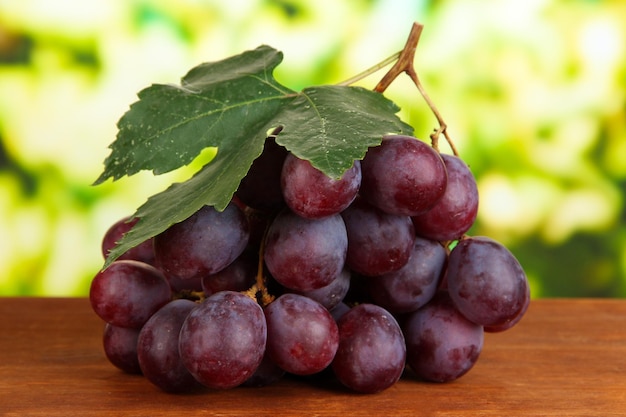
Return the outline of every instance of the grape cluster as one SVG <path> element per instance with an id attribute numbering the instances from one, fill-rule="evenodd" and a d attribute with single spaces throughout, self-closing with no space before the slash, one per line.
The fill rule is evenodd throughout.
<path id="1" fill-rule="evenodd" d="M 453 381 L 472 369 L 483 347 L 484 332 L 501 332 L 518 323 L 530 303 L 529 284 L 522 268 L 510 251 L 492 238 L 466 235 L 475 220 L 478 208 L 477 184 L 467 165 L 457 156 L 442 154 L 416 138 L 396 135 L 386 136 L 338 179 L 328 177 L 305 160 L 296 157 L 269 137 L 261 155 L 254 161 L 227 208 L 220 212 L 208 206 L 126 253 L 94 277 L 90 291 L 91 308 L 106 322 L 103 339 L 105 353 L 112 364 L 128 373 L 139 373 L 166 392 L 185 392 L 201 388 L 225 389 L 240 386 L 266 386 L 287 375 L 333 375 L 342 385 L 360 393 L 376 393 L 393 385 L 405 372 L 426 381 Z M 110 228 L 102 241 L 103 255 L 135 224 L 136 219 L 122 219 Z"/>

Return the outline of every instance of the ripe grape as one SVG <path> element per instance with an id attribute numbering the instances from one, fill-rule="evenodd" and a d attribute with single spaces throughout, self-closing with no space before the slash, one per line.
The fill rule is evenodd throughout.
<path id="1" fill-rule="evenodd" d="M 157 266 L 168 276 L 174 276 L 184 280 L 198 278 L 218 272 L 227 266 L 241 254 L 248 243 L 249 237 L 249 226 L 243 212 L 231 202 L 222 213 L 206 205 L 184 221 L 173 225 L 154 238 L 154 243 Z"/>
<path id="2" fill-rule="evenodd" d="M 148 380 L 161 389 L 167 392 L 183 392 L 192 390 L 200 385 L 184 366 L 180 357 L 178 346 L 180 329 L 187 316 L 196 306 L 195 302 L 184 299 L 176 299 L 167 304 L 157 311 L 145 324 L 140 331 L 137 341 L 137 356 L 142 373 Z"/>
<path id="3" fill-rule="evenodd" d="M 348 245 L 346 263 L 352 270 L 366 276 L 379 276 L 399 269 L 407 263 L 415 240 L 415 234 L 413 225 L 409 216 L 389 214 L 369 204 L 362 199 L 358 198 L 341 214 L 344 220 L 348 238 Z"/>
<path id="4" fill-rule="evenodd" d="M 485 332 L 494 333 L 502 332 L 511 328 L 517 324 L 521 320 L 525 314 L 530 304 L 531 297 L 530 296 L 530 287 L 528 284 L 526 287 L 525 299 L 523 305 L 523 306 L 517 314 L 513 317 L 507 321 L 503 323 L 498 325 L 488 326 L 484 326 Z"/>
<path id="5" fill-rule="evenodd" d="M 287 288 L 298 291 L 307 291 L 328 285 L 341 272 L 345 263 L 348 240 L 344 223 L 340 215 L 333 215 L 318 219 L 305 219 L 288 210 L 284 210 L 274 220 L 268 230 L 265 245 L 264 261 L 269 271 L 276 281 Z"/>
<path id="6" fill-rule="evenodd" d="M 361 166 L 359 161 L 355 161 L 352 167 L 345 172 L 340 179 L 334 179 L 312 166 L 310 162 L 299 158 L 290 153 L 285 159 L 282 170 L 281 183 L 284 199 L 293 212 L 305 218 L 319 218 L 339 213 L 343 210 L 355 199 L 361 183 Z"/>
<path id="7" fill-rule="evenodd" d="M 446 189 L 441 199 L 425 213 L 412 217 L 416 232 L 420 236 L 439 241 L 448 241 L 458 239 L 471 228 L 477 216 L 479 199 L 476 181 L 467 164 L 456 156 L 443 154 L 442 158 L 445 164 L 448 176 Z"/>
<path id="8" fill-rule="evenodd" d="M 103 346 L 105 354 L 110 363 L 124 372 L 132 374 L 141 374 L 141 369 L 138 361 L 137 348 L 137 342 L 140 329 L 119 327 L 106 322 L 103 334 Z"/>
<path id="9" fill-rule="evenodd" d="M 290 373 L 300 375 L 310 375 L 322 371 L 330 364 L 336 352 L 339 340 L 337 325 L 328 310 L 317 302 L 307 297 L 296 294 L 288 293 L 280 296 L 265 308 L 268 336 L 267 345 L 267 351 L 271 360 L 281 368 Z"/>
<path id="10" fill-rule="evenodd" d="M 176 276 L 168 275 L 166 277 L 169 283 L 171 288 L 174 293 L 178 293 L 186 291 L 202 291 L 202 277 L 194 277 L 190 279 L 182 279 Z"/>
<path id="11" fill-rule="evenodd" d="M 512 253 L 500 243 L 488 237 L 475 236 L 460 240 L 451 252 L 449 258 L 446 275 L 448 288 L 451 297 L 459 311 L 471 321 L 483 326 L 500 326 L 514 319 L 524 307 L 528 290 L 528 283 L 522 267 Z"/>
<path id="12" fill-rule="evenodd" d="M 203 277 L 201 281 L 202 289 L 207 296 L 217 292 L 226 290 L 237 291 L 244 291 L 250 288 L 254 284 L 257 273 L 258 265 L 258 256 L 252 249 L 247 249 L 234 261 L 228 266 L 222 270 L 214 274 Z"/>
<path id="13" fill-rule="evenodd" d="M 124 217 L 116 222 L 106 231 L 102 241 L 101 248 L 103 256 L 107 258 L 110 252 L 122 238 L 126 233 L 130 231 L 135 224 L 139 221 L 139 218 Z M 128 250 L 117 258 L 120 260 L 126 259 L 131 260 L 135 260 L 154 265 L 155 259 L 153 244 L 153 238 L 151 238 Z"/>
<path id="14" fill-rule="evenodd" d="M 410 314 L 406 319 L 403 326 L 407 349 L 407 364 L 419 377 L 430 381 L 441 382 L 453 381 L 468 372 L 475 364 L 482 350 L 484 334 L 482 326 L 473 323 L 468 320 L 456 309 L 446 291 L 440 291 L 435 296 L 426 306 Z"/>
<path id="15" fill-rule="evenodd" d="M 373 301 L 393 313 L 407 313 L 416 310 L 426 304 L 434 295 L 438 287 L 447 258 L 446 249 L 438 242 L 417 237 L 408 262 L 399 270 L 377 277 L 373 277 L 368 280 L 368 284 L 370 295 Z"/>
<path id="16" fill-rule="evenodd" d="M 345 267 L 328 285 L 320 288 L 302 292 L 294 291 L 295 292 L 317 301 L 329 310 L 333 309 L 337 304 L 343 300 L 349 289 L 351 277 L 350 271 Z"/>
<path id="17" fill-rule="evenodd" d="M 97 315 L 105 321 L 119 327 L 141 328 L 154 312 L 171 300 L 172 294 L 167 280 L 159 270 L 152 266 L 138 261 L 128 260 L 116 260 L 106 269 L 98 273 L 91 282 L 89 297 L 92 308 Z"/>
<path id="18" fill-rule="evenodd" d="M 395 384 L 401 376 L 405 365 L 406 353 L 405 341 L 398 323 L 390 313 L 381 307 L 371 304 L 360 304 L 344 313 L 337 323 L 339 332 L 339 346 L 331 365 L 334 373 L 340 382 L 349 388 L 358 392 L 367 393 L 379 392 Z"/>
<path id="19" fill-rule="evenodd" d="M 179 336 L 179 352 L 184 365 L 199 382 L 208 387 L 218 389 L 232 388 L 241 384 L 253 375 L 262 360 L 266 346 L 267 330 L 263 309 L 252 299 L 241 293 L 230 291 L 222 291 L 210 296 L 189 313 L 182 326 Z"/>
<path id="20" fill-rule="evenodd" d="M 278 211 L 285 205 L 281 187 L 281 175 L 283 163 L 288 153 L 285 148 L 277 144 L 274 137 L 268 137 L 265 141 L 263 150 L 260 156 L 254 160 L 248 172 L 241 181 L 235 195 L 246 205 L 255 209 L 263 211 Z"/>
<path id="21" fill-rule="evenodd" d="M 339 303 L 329 311 L 336 323 L 337 322 L 338 322 L 341 317 L 348 311 L 350 310 L 350 306 L 345 303 L 343 301 Z"/>
<path id="22" fill-rule="evenodd" d="M 380 146 L 373 147 L 368 150 L 362 162 L 362 182 L 360 193 L 371 204 L 390 214 L 414 216 L 424 213 L 434 205 L 443 195 L 446 188 L 447 178 L 446 169 L 441 157 L 432 147 L 413 137 L 397 135 L 384 136 Z"/>

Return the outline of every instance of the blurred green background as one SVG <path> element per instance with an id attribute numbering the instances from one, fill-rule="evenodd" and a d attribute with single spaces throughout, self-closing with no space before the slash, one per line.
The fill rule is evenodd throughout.
<path id="1" fill-rule="evenodd" d="M 492 0 L 227 0 L 129 0 L 0 0 L 0 295 L 82 296 L 88 293 L 89 282 L 102 264 L 100 238 L 115 220 L 132 213 L 147 197 L 190 172 L 180 171 L 157 177 L 145 173 L 92 188 L 116 134 L 116 122 L 136 98 L 136 92 L 152 83 L 175 83 L 192 67 L 204 61 L 219 60 L 266 43 L 283 51 L 286 57 L 275 76 L 290 88 L 341 82 L 400 50 L 415 20 L 425 25 L 416 56 L 416 70 L 449 126 L 451 136 L 478 179 L 481 198 L 479 218 L 471 234 L 484 234 L 500 240 L 520 259 L 531 281 L 533 297 L 625 297 L 626 289 L 626 1 Z M 426 139 L 437 123 L 413 86 L 403 76 L 385 94 L 402 107 L 401 116 L 415 127 L 417 136 Z M 359 84 L 372 89 L 383 71 L 362 80 Z"/>

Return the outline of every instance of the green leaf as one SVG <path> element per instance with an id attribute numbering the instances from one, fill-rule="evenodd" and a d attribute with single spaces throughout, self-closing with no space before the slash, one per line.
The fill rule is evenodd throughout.
<path id="1" fill-rule="evenodd" d="M 380 144 L 384 134 L 393 133 L 413 134 L 413 128 L 400 120 L 395 114 L 400 110 L 397 105 L 378 93 L 358 87 L 328 85 L 304 89 L 276 118 L 276 124 L 285 126 L 277 138 L 277 142 L 299 157 L 310 161 L 312 165 L 334 178 L 338 178 L 353 165 L 354 160 L 363 158 L 368 148 Z"/>
<path id="2" fill-rule="evenodd" d="M 183 183 L 174 183 L 165 190 L 150 197 L 136 212 L 132 217 L 139 217 L 139 221 L 122 239 L 111 251 L 105 263 L 105 268 L 118 257 L 129 249 L 154 236 L 164 231 L 173 224 L 184 220 L 192 215 L 204 205 L 210 205 L 223 210 L 230 201 L 230 197 L 226 198 L 219 196 L 232 195 L 240 180 L 246 173 L 252 161 L 256 156 L 251 154 L 252 147 L 238 147 L 234 149 L 226 147 L 222 151 L 223 156 L 218 158 L 219 154 L 191 178 Z"/>
<path id="3" fill-rule="evenodd" d="M 341 86 L 317 86 L 295 93 L 274 80 L 272 72 L 282 58 L 280 53 L 268 47 L 262 47 L 219 62 L 200 65 L 189 72 L 183 79 L 181 87 L 154 85 L 139 93 L 139 99 L 120 120 L 118 137 L 112 145 L 112 152 L 105 162 L 105 170 L 95 183 L 133 174 L 143 169 L 150 169 L 156 174 L 168 171 L 189 163 L 206 147 L 218 147 L 216 156 L 188 181 L 173 184 L 164 191 L 149 198 L 133 215 L 141 219 L 111 251 L 105 263 L 105 268 L 124 252 L 192 215 L 204 205 L 210 205 L 221 211 L 228 205 L 241 180 L 247 173 L 253 161 L 262 151 L 267 132 L 279 126 L 283 128 L 276 140 L 300 158 L 306 159 L 329 176 L 338 178 L 358 159 L 362 159 L 369 147 L 379 145 L 383 135 L 390 133 L 412 134 L 413 129 L 397 117 L 398 107 L 379 93 L 357 87 Z"/>
<path id="4" fill-rule="evenodd" d="M 141 91 L 138 95 L 139 99 L 119 121 L 116 141 L 111 145 L 112 151 L 105 161 L 105 170 L 94 183 L 99 184 L 109 178 L 118 179 L 126 175 L 131 175 L 141 170 L 151 170 L 156 174 L 164 173 L 188 164 L 206 147 L 219 147 L 224 140 L 245 142 L 256 127 L 274 114 L 294 92 L 281 85 L 273 78 L 272 71 L 282 60 L 282 53 L 267 46 L 262 46 L 254 50 L 217 62 L 203 64 L 191 70 L 182 80 L 181 86 L 155 84 Z"/>

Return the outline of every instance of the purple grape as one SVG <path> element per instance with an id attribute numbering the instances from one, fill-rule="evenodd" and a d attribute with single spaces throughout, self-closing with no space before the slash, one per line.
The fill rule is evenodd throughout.
<path id="1" fill-rule="evenodd" d="M 140 367 L 144 376 L 152 383 L 166 392 L 185 392 L 196 388 L 200 385 L 183 365 L 178 349 L 179 333 L 183 323 L 188 315 L 196 306 L 195 302 L 184 299 L 178 299 L 172 301 L 161 308 L 148 320 L 139 333 L 137 344 L 137 354 Z"/>
<path id="2" fill-rule="evenodd" d="M 237 206 L 231 202 L 222 213 L 209 206 L 205 206 L 188 218 L 181 222 L 173 225 L 154 238 L 154 243 L 157 266 L 168 276 L 174 276 L 182 280 L 195 279 L 218 272 L 226 267 L 240 255 L 248 244 L 249 236 L 249 226 L 244 214 Z"/>
<path id="3" fill-rule="evenodd" d="M 369 278 L 368 283 L 370 295 L 375 303 L 395 314 L 414 311 L 426 304 L 434 295 L 437 290 L 447 258 L 446 249 L 438 242 L 417 237 L 409 261 L 399 270 L 377 277 Z"/>
<path id="4" fill-rule="evenodd" d="M 182 279 L 176 276 L 170 275 L 166 276 L 171 288 L 174 293 L 179 293 L 187 291 L 203 291 L 202 282 L 202 277 L 194 277 L 190 279 Z"/>
<path id="5" fill-rule="evenodd" d="M 116 222 L 106 231 L 102 241 L 101 249 L 104 258 L 107 258 L 109 253 L 123 237 L 139 220 L 138 218 L 125 217 Z M 155 259 L 153 244 L 153 238 L 151 238 L 128 250 L 117 258 L 119 260 L 135 260 L 154 265 Z"/>
<path id="6" fill-rule="evenodd" d="M 403 267 L 409 259 L 415 238 L 414 228 L 409 216 L 389 214 L 367 203 L 363 199 L 358 198 L 342 213 L 348 237 L 348 247 L 346 261 L 347 266 L 354 271 L 366 276 L 378 276 L 395 271 Z"/>
<path id="7" fill-rule="evenodd" d="M 341 317 L 348 311 L 350 310 L 350 306 L 345 303 L 343 302 L 344 301 L 340 302 L 330 310 L 329 311 L 336 323 L 337 322 L 338 322 Z"/>
<path id="8" fill-rule="evenodd" d="M 207 298 L 188 315 L 182 326 L 179 337 L 179 352 L 184 365 L 199 382 L 208 387 L 216 389 L 226 389 L 238 386 L 252 376 L 260 364 L 264 355 L 267 337 L 267 329 L 263 309 L 252 299 L 241 293 L 230 291 L 221 291 Z"/>
<path id="9" fill-rule="evenodd" d="M 254 160 L 248 172 L 240 183 L 235 195 L 238 198 L 246 205 L 255 209 L 263 211 L 279 211 L 285 204 L 281 187 L 281 175 L 283 163 L 288 153 L 286 149 L 276 143 L 274 137 L 268 137 L 264 144 L 264 148 L 260 156 Z"/>
<path id="10" fill-rule="evenodd" d="M 405 366 L 406 350 L 404 338 L 398 323 L 390 313 L 381 307 L 371 304 L 360 304 L 345 312 L 338 322 L 339 336 L 340 340 L 338 349 L 331 366 L 334 373 L 340 382 L 349 388 L 358 392 L 367 393 L 379 392 L 395 384 L 401 376 Z"/>
<path id="11" fill-rule="evenodd" d="M 320 372 L 330 364 L 336 352 L 339 340 L 337 325 L 328 310 L 317 302 L 307 297 L 296 294 L 287 293 L 281 296 L 265 307 L 265 313 L 267 324 L 267 352 L 272 361 L 282 369 L 290 373 L 300 375 L 309 375 Z"/>
<path id="12" fill-rule="evenodd" d="M 97 315 L 105 321 L 119 327 L 141 328 L 148 319 L 161 307 L 171 300 L 172 295 L 170 287 L 166 279 L 160 271 L 152 266 L 135 260 L 116 260 L 106 269 L 98 273 L 91 282 L 89 297 L 92 308 Z"/>
<path id="13" fill-rule="evenodd" d="M 137 348 L 137 342 L 140 329 L 128 328 L 115 326 L 106 322 L 103 334 L 103 345 L 105 354 L 110 363 L 119 369 L 127 373 L 134 374 L 141 374 L 141 369 L 138 361 Z"/>
<path id="14" fill-rule="evenodd" d="M 484 326 L 485 332 L 494 333 L 502 332 L 507 330 L 513 327 L 522 319 L 530 305 L 531 298 L 530 295 L 530 286 L 527 284 L 526 289 L 525 300 L 523 306 L 516 316 L 505 322 L 499 325 L 491 326 Z"/>
<path id="15" fill-rule="evenodd" d="M 477 217 L 479 199 L 476 181 L 468 166 L 459 157 L 443 154 L 442 158 L 446 166 L 448 177 L 446 189 L 441 199 L 427 212 L 412 218 L 416 230 L 416 234 L 433 240 L 448 241 L 458 239 L 470 229 Z"/>
<path id="16" fill-rule="evenodd" d="M 349 290 L 351 277 L 350 271 L 345 267 L 331 283 L 323 287 L 317 289 L 295 293 L 303 295 L 320 303 L 329 310 L 335 307 L 340 302 L 341 302 Z"/>
<path id="17" fill-rule="evenodd" d="M 360 193 L 371 204 L 390 214 L 414 216 L 428 211 L 442 196 L 446 188 L 447 178 L 446 169 L 438 152 L 425 143 L 412 137 L 398 135 L 384 136 L 381 144 L 368 150 L 362 162 L 362 182 Z"/>
<path id="18" fill-rule="evenodd" d="M 354 162 L 353 166 L 338 179 L 331 178 L 311 165 L 309 161 L 298 158 L 290 153 L 286 158 L 282 169 L 281 184 L 285 201 L 292 211 L 304 218 L 319 218 L 340 213 L 355 199 L 361 183 L 361 166 L 358 160 Z"/>
<path id="19" fill-rule="evenodd" d="M 471 321 L 483 326 L 498 327 L 514 319 L 525 306 L 528 283 L 523 269 L 512 253 L 503 245 L 488 237 L 469 237 L 459 241 L 450 254 L 446 274 L 448 291 L 458 310 Z"/>
<path id="20" fill-rule="evenodd" d="M 269 271 L 276 281 L 287 288 L 298 291 L 306 291 L 323 287 L 331 283 L 344 267 L 348 245 L 345 225 L 340 215 L 333 215 L 318 219 L 305 219 L 288 210 L 284 210 L 276 218 L 271 225 L 267 233 L 264 256 L 265 263 Z"/>
<path id="21" fill-rule="evenodd" d="M 406 340 L 407 352 L 407 365 L 422 379 L 437 382 L 447 382 L 457 379 L 469 371 L 477 361 L 483 345 L 484 334 L 482 326 L 473 323 L 466 319 L 454 306 L 447 292 L 441 290 L 426 306 L 410 314 L 404 322 L 403 329 Z"/>
<path id="22" fill-rule="evenodd" d="M 246 291 L 255 283 L 258 267 L 258 256 L 254 250 L 248 249 L 243 252 L 237 259 L 224 269 L 214 274 L 205 277 L 201 280 L 203 292 L 208 296 L 217 292 L 226 290 L 235 291 Z"/>

